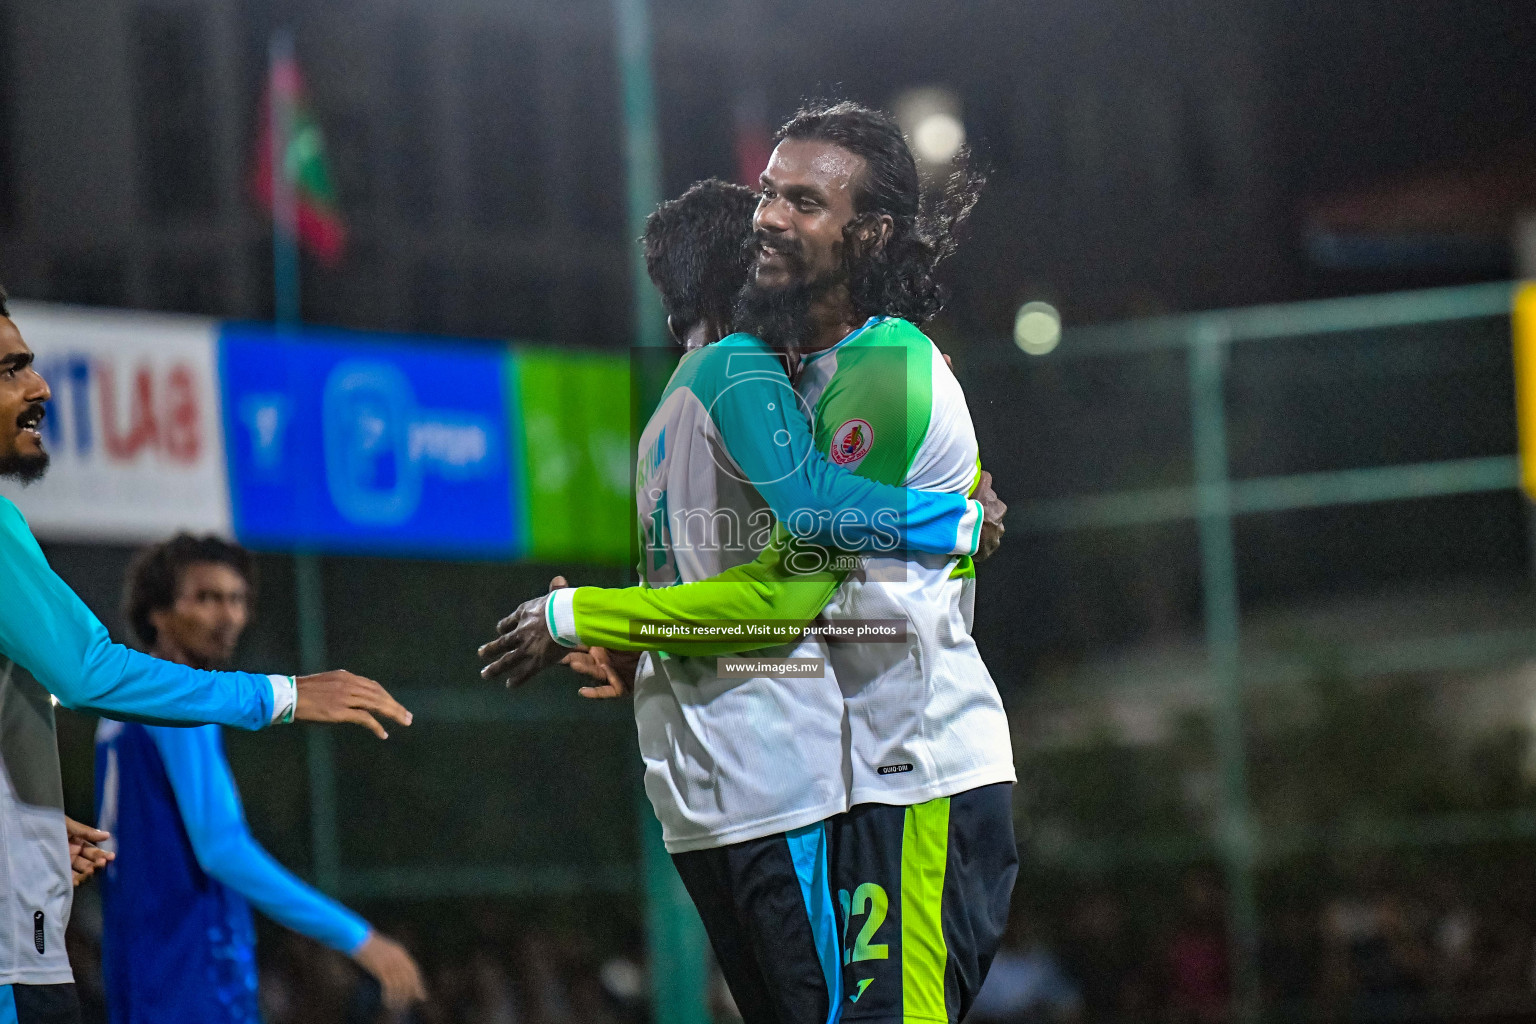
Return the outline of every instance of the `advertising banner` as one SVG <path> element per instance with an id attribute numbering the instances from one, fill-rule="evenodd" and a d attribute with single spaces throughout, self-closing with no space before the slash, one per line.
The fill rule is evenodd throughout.
<path id="1" fill-rule="evenodd" d="M 509 451 L 503 349 L 448 342 L 407 344 L 390 336 L 308 330 L 280 335 L 266 325 L 225 325 L 221 342 L 221 373 L 236 533 L 241 540 L 256 547 L 476 557 L 509 557 L 518 552 L 516 477 Z"/>
<path id="2" fill-rule="evenodd" d="M 54 392 L 42 430 L 53 463 L 45 479 L 24 489 L 13 480 L 0 481 L 0 493 L 16 502 L 37 535 L 46 539 L 138 543 L 162 538 L 179 529 L 228 535 L 232 529 L 215 351 L 216 323 L 202 318 L 81 309 L 19 302 L 12 303 L 13 318 Z"/>
<path id="3" fill-rule="evenodd" d="M 179 530 L 224 535 L 263 550 L 624 564 L 630 560 L 632 463 L 629 361 L 619 355 L 307 328 L 279 332 L 270 325 L 16 302 L 11 310 L 54 394 L 42 428 L 53 465 L 44 480 L 29 487 L 0 480 L 0 493 L 16 502 L 43 540 L 138 544 L 162 539 Z"/>
<path id="4" fill-rule="evenodd" d="M 557 563 L 571 560 L 600 564 L 627 565 L 631 560 L 633 448 L 630 438 L 630 361 L 616 355 L 519 348 L 509 363 L 509 389 L 520 409 L 512 421 L 521 428 L 524 505 L 522 551 L 530 559 Z"/>

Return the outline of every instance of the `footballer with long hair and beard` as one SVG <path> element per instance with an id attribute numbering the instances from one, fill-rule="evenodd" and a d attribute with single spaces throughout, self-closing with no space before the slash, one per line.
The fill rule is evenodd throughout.
<path id="1" fill-rule="evenodd" d="M 666 600 L 609 598 L 625 592 L 566 587 L 519 607 L 484 650 L 489 674 L 509 673 L 518 683 L 552 660 L 548 646 L 650 647 L 630 627 L 637 619 L 669 635 L 665 654 L 643 659 L 635 693 L 648 781 L 674 862 L 701 913 L 742 1014 L 751 1023 L 961 1021 L 982 983 L 1004 930 L 1017 864 L 1010 800 L 1015 776 L 1008 725 L 998 692 L 971 635 L 976 577 L 972 555 L 896 550 L 863 553 L 855 573 L 842 561 L 813 563 L 797 591 L 829 585 L 813 602 L 795 596 L 796 588 L 767 586 L 764 566 L 746 580 L 731 570 L 703 580 L 674 575 L 652 584 Z M 944 304 L 935 271 L 955 251 L 956 232 L 976 203 L 983 177 L 962 165 L 939 196 L 926 194 L 909 147 L 893 120 L 881 112 L 847 102 L 806 106 L 784 126 L 762 179 L 749 245 L 750 273 L 735 302 L 732 325 L 787 357 L 798 401 L 811 411 L 816 448 L 833 463 L 872 481 L 964 496 L 985 490 L 975 433 L 962 391 L 942 355 L 920 329 Z M 688 640 L 692 625 L 760 619 L 806 624 L 900 623 L 896 636 L 828 643 L 826 661 L 841 698 L 831 714 L 839 742 L 819 747 L 818 681 L 780 678 L 759 690 L 715 675 L 713 655 L 729 650 Z M 686 806 L 687 778 L 726 808 L 722 778 L 747 794 L 754 773 L 763 794 L 790 783 L 808 794 L 839 792 L 844 805 L 823 821 L 787 813 L 771 830 L 761 814 L 750 831 L 698 841 L 662 815 L 669 798 Z M 693 720 L 747 690 L 759 707 L 733 723 L 716 718 L 707 743 L 737 731 L 776 740 L 749 762 L 714 762 L 709 778 L 675 770 L 692 748 Z M 665 701 L 683 708 L 670 733 L 670 752 L 646 753 L 644 708 Z M 671 675 L 676 684 L 657 694 L 655 679 Z"/>

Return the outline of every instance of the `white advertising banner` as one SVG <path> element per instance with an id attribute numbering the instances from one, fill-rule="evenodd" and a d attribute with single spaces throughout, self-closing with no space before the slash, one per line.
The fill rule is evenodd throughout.
<path id="1" fill-rule="evenodd" d="M 180 529 L 231 536 L 232 528 L 217 367 L 218 322 L 202 318 L 84 309 L 14 301 L 12 316 L 54 392 L 42 430 L 53 462 L 44 480 L 24 488 L 13 480 L 0 480 L 0 493 L 17 503 L 37 536 L 46 539 L 138 543 L 161 539 Z"/>

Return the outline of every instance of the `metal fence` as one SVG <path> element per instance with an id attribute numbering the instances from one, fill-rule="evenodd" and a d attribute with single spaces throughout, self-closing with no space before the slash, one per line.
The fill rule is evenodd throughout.
<path id="1" fill-rule="evenodd" d="M 1395 858 L 1478 855 L 1501 880 L 1515 855 L 1536 851 L 1536 795 L 1518 779 L 1494 794 L 1380 797 L 1407 768 L 1390 752 L 1444 716 L 1448 692 L 1492 672 L 1507 678 L 1536 653 L 1514 425 L 1509 284 L 1200 314 L 1068 331 L 1055 353 L 1031 358 L 1001 343 L 953 346 L 988 466 L 1012 506 L 1005 548 L 980 570 L 976 635 L 1015 721 L 1022 905 L 1037 909 L 1054 887 L 1101 884 L 1165 900 L 1167 872 L 1219 864 L 1238 1012 L 1274 1012 L 1260 955 L 1287 892 L 1323 858 L 1367 853 Z M 418 720 L 388 743 L 312 728 L 302 734 L 308 806 L 296 808 L 290 786 L 248 794 L 257 828 L 275 837 L 308 820 L 309 850 L 285 849 L 330 893 L 371 904 L 496 897 L 653 908 L 652 928 L 674 928 L 658 968 L 682 974 L 679 991 L 696 991 L 704 952 L 641 795 L 627 703 L 590 704 L 548 680 L 513 696 L 477 680 L 473 652 L 504 612 L 548 583 L 548 567 L 266 555 L 261 616 L 246 647 L 254 670 L 339 663 L 388 681 Z M 233 742 L 237 769 L 292 773 L 293 739 Z M 98 574 L 95 604 L 110 601 L 121 565 L 84 548 L 63 557 L 65 576 L 78 584 Z M 1297 727 L 1324 702 L 1335 732 Z M 594 570 L 579 582 L 620 584 L 619 570 Z M 1500 759 L 1502 779 L 1525 763 L 1519 750 Z M 478 821 L 503 833 L 477 846 Z M 1419 769 L 1431 789 L 1441 762 Z"/>
<path id="2" fill-rule="evenodd" d="M 1001 658 L 1031 666 L 1031 672 L 996 671 L 1016 716 L 1029 717 L 1042 699 L 1081 704 L 1111 691 L 1091 637 L 1083 642 L 1075 691 L 1042 684 L 1035 669 L 1049 660 L 1017 649 L 1019 635 L 986 606 L 1009 608 L 1040 543 L 1148 530 L 1186 562 L 1199 595 L 1191 621 L 1175 612 L 1163 634 L 1199 638 L 1204 662 L 1120 681 L 1117 699 L 1171 682 L 1192 685 L 1209 731 L 1205 747 L 1215 774 L 1210 816 L 1188 828 L 1100 839 L 1040 830 L 1021 806 L 1021 837 L 1033 864 L 1067 874 L 1219 861 L 1224 875 L 1236 1008 L 1249 1017 L 1260 1008 L 1261 883 L 1267 869 L 1316 849 L 1382 849 L 1536 839 L 1536 811 L 1519 808 L 1389 815 L 1334 827 L 1266 822 L 1253 809 L 1252 705 L 1258 692 L 1301 685 L 1315 674 L 1316 664 L 1244 645 L 1244 563 L 1261 578 L 1319 557 L 1291 515 L 1327 510 L 1365 510 L 1335 531 L 1346 539 L 1393 527 L 1383 508 L 1456 497 L 1498 495 L 1504 504 L 1474 512 L 1507 525 L 1517 480 L 1509 359 L 1510 286 L 1498 285 L 1229 311 L 1067 331 L 1059 350 L 1044 358 L 995 354 L 960 361 L 989 463 L 1005 493 L 1026 493 L 1010 517 L 1016 552 L 984 572 L 979 640 L 995 667 Z M 307 741 L 314 873 L 324 888 L 355 899 L 434 899 L 492 894 L 550 897 L 629 893 L 675 903 L 664 877 L 641 870 L 633 841 L 619 844 L 630 860 L 467 865 L 463 857 L 390 866 L 352 864 L 342 855 L 337 794 L 345 785 L 331 732 L 311 729 Z M 1331 651 L 1332 670 L 1350 680 L 1476 671 L 1536 655 L 1536 629 L 1478 620 L 1466 628 L 1405 635 L 1391 631 Z M 496 743 L 552 731 L 568 737 L 605 724 L 622 737 L 625 707 L 587 705 L 547 688 L 511 697 L 493 690 L 421 687 L 403 694 L 429 729 L 463 726 Z M 302 664 L 312 667 L 325 662 L 325 599 L 318 560 L 300 558 L 296 578 Z M 1472 557 L 1472 575 L 1497 578 L 1525 562 L 1517 525 L 1496 537 L 1517 546 L 1487 564 Z M 1110 637 L 1105 650 L 1132 649 L 1158 639 L 1154 629 L 1140 637 Z M 608 827 L 631 831 L 650 814 L 636 788 L 637 811 Z M 1040 423 L 1035 403 L 1057 410 L 1052 424 Z M 1398 586 L 1389 572 L 1366 591 Z M 1118 428 L 1098 422 L 1108 406 Z M 518 786 L 515 780 L 487 779 L 488 786 Z M 1021 764 L 1034 757 L 1023 738 Z M 1468 513 L 1442 509 L 1452 521 Z"/>
<path id="3" fill-rule="evenodd" d="M 1119 589 L 1149 584 L 1166 608 L 1150 627 L 1122 629 L 1113 611 L 1074 625 L 1017 628 L 1050 616 L 1009 595 L 1010 584 L 1048 602 L 1074 586 L 1017 586 L 1036 567 L 1014 560 L 997 596 L 1006 609 L 989 617 L 983 605 L 977 634 L 995 670 L 999 637 L 1012 662 L 1030 667 L 1005 683 L 1026 771 L 1019 817 L 1026 879 L 1117 876 L 1217 862 L 1223 874 L 1235 1013 L 1249 1019 L 1267 1007 L 1261 964 L 1266 896 L 1288 864 L 1346 852 L 1465 847 L 1536 840 L 1536 816 L 1521 793 L 1477 807 L 1451 797 L 1421 809 L 1381 807 L 1381 795 L 1327 811 L 1293 813 L 1275 795 L 1309 772 L 1308 756 L 1368 746 L 1395 723 L 1365 714 L 1343 745 L 1290 749 L 1265 740 L 1264 717 L 1308 715 L 1297 691 L 1337 716 L 1372 678 L 1433 693 L 1450 679 L 1518 665 L 1536 654 L 1536 631 L 1528 623 L 1523 500 L 1517 494 L 1509 284 L 1489 285 L 1226 311 L 1067 331 L 1050 356 L 979 359 L 966 384 L 989 461 L 1006 496 L 1010 475 L 1031 495 L 1010 514 L 1010 539 L 1038 562 L 1077 566 L 1120 566 Z M 1322 627 L 1294 620 L 1278 646 L 1257 620 L 1310 606 L 1331 608 Z M 1170 778 L 1205 783 L 1202 794 L 1160 793 L 1145 783 L 1160 756 Z M 1125 739 L 1159 714 L 1194 724 L 1195 734 Z M 1145 801 L 1092 792 L 1117 780 Z M 1043 739 L 1078 752 L 1044 757 L 1032 745 Z M 1287 805 L 1326 802 L 1302 788 Z M 1256 785 L 1268 807 L 1255 811 Z"/>

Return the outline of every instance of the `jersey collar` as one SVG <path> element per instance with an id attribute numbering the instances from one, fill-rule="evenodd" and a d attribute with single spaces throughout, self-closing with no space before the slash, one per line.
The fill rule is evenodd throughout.
<path id="1" fill-rule="evenodd" d="M 870 317 L 865 323 L 848 334 L 834 345 L 818 351 L 801 355 L 798 369 L 804 368 L 823 356 L 836 351 L 873 326 L 890 318 L 882 315 L 876 315 Z"/>

